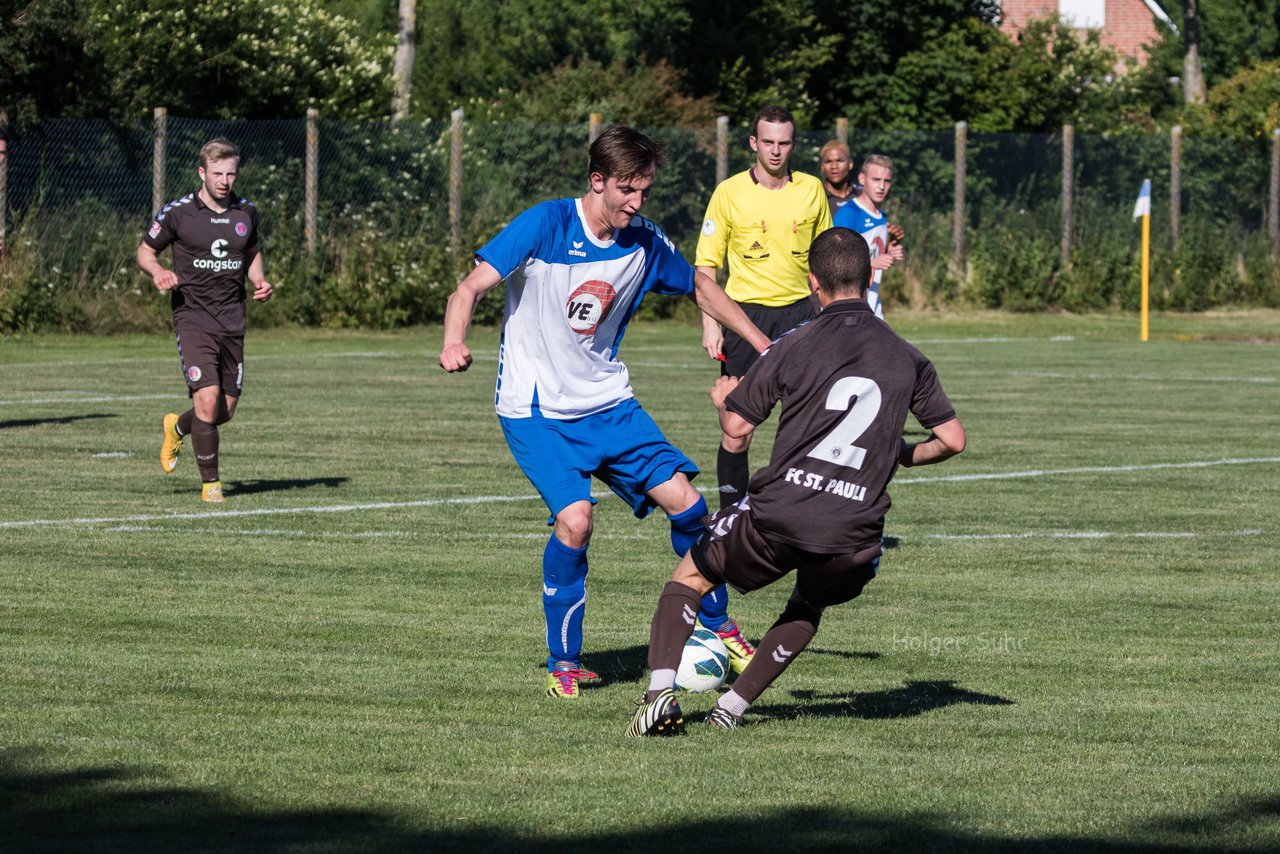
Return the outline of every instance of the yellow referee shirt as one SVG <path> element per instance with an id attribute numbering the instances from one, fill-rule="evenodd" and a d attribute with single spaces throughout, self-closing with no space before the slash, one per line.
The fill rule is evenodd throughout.
<path id="1" fill-rule="evenodd" d="M 709 203 L 697 246 L 695 266 L 720 268 L 727 255 L 729 275 L 725 290 L 728 296 L 736 301 L 771 306 L 788 305 L 808 297 L 810 293 L 807 279 L 809 246 L 814 238 L 833 224 L 822 181 L 807 174 L 792 172 L 786 186 L 777 190 L 764 189 L 749 170 L 730 177 L 717 187 Z"/>

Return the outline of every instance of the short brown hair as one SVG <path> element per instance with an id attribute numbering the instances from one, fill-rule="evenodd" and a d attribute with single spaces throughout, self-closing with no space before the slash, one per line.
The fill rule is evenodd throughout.
<path id="1" fill-rule="evenodd" d="M 239 148 L 227 138 L 220 137 L 208 141 L 199 151 L 199 165 L 203 168 L 207 168 L 208 162 L 233 158 L 239 160 L 241 156 Z"/>
<path id="2" fill-rule="evenodd" d="M 665 146 L 644 134 L 627 126 L 615 125 L 605 130 L 590 146 L 589 152 L 588 175 L 599 172 L 604 178 L 627 179 L 655 172 L 665 161 L 666 153 Z"/>
<path id="3" fill-rule="evenodd" d="M 880 154 L 870 154 L 865 159 L 861 167 L 860 171 L 865 172 L 870 166 L 874 165 L 883 167 L 892 171 L 893 165 L 891 158 L 886 155 Z"/>
<path id="4" fill-rule="evenodd" d="M 795 120 L 789 110 L 780 106 L 768 105 L 758 111 L 752 122 L 751 136 L 758 136 L 758 127 L 761 122 L 780 123 L 789 123 L 795 129 Z"/>
<path id="5" fill-rule="evenodd" d="M 833 227 L 821 233 L 812 241 L 809 251 L 809 269 L 827 294 L 834 298 L 862 298 L 871 275 L 869 249 L 865 239 L 855 231 L 842 227 Z"/>

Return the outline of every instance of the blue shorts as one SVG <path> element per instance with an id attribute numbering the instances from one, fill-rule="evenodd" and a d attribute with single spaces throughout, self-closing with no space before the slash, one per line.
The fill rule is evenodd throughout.
<path id="1" fill-rule="evenodd" d="M 531 418 L 498 418 L 513 457 L 551 511 L 548 525 L 562 509 L 582 499 L 597 503 L 591 495 L 591 476 L 598 478 L 629 505 L 637 518 L 645 518 L 656 504 L 644 493 L 683 472 L 692 480 L 700 472 L 695 464 L 667 440 L 657 425 L 634 398 L 603 412 L 570 420 L 549 419 L 536 412 Z"/>

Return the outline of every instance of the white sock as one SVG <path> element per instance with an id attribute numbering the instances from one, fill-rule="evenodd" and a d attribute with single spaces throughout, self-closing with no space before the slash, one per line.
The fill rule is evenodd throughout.
<path id="1" fill-rule="evenodd" d="M 745 713 L 750 704 L 732 689 L 719 698 L 716 705 L 732 714 L 736 717 L 742 717 Z"/>
<path id="2" fill-rule="evenodd" d="M 648 691 L 660 691 L 674 688 L 676 673 L 675 669 L 659 669 L 651 672 Z"/>

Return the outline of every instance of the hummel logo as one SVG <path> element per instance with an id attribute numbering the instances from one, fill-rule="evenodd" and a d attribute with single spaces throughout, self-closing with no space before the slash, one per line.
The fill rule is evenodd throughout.
<path id="1" fill-rule="evenodd" d="M 683 607 L 682 617 L 688 625 L 693 626 L 696 621 L 697 614 L 686 604 Z"/>
<path id="2" fill-rule="evenodd" d="M 786 650 L 782 645 L 778 645 L 772 654 L 773 659 L 778 663 L 785 663 L 788 658 L 792 657 L 795 654 Z"/>

